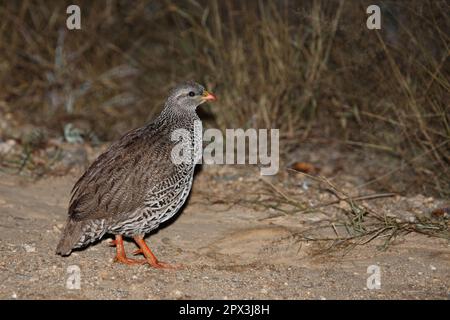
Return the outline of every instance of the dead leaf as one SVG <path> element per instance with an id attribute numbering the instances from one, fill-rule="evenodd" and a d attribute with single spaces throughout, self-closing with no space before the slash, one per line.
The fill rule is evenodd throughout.
<path id="1" fill-rule="evenodd" d="M 292 165 L 292 169 L 308 174 L 312 174 L 310 175 L 317 174 L 320 170 L 320 168 L 313 165 L 313 164 L 306 162 L 296 162 Z"/>

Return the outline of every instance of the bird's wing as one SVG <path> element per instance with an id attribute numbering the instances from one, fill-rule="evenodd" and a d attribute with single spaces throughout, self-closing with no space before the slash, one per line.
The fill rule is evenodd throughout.
<path id="1" fill-rule="evenodd" d="M 99 219 L 132 212 L 144 205 L 144 200 L 149 189 L 157 183 L 174 174 L 175 167 L 170 160 L 170 142 L 166 135 L 149 134 L 145 127 L 130 131 L 118 141 L 110 146 L 107 150 L 96 159 L 75 185 L 72 191 L 72 196 L 69 207 L 69 216 L 74 220 L 79 221 L 89 219 Z"/>

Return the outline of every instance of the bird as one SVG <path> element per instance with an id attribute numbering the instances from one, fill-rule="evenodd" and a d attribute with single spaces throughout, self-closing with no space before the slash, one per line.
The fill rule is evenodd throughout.
<path id="1" fill-rule="evenodd" d="M 147 264 L 156 268 L 177 268 L 169 264 L 158 260 L 147 245 L 144 239 L 145 235 L 158 228 L 160 224 L 172 218 L 180 209 L 185 202 L 191 190 L 196 160 L 180 162 L 173 161 L 172 150 L 177 141 L 172 141 L 171 133 L 179 129 L 194 135 L 194 125 L 196 121 L 201 121 L 196 112 L 197 107 L 203 103 L 217 100 L 216 96 L 194 81 L 188 81 L 175 86 L 169 93 L 161 112 L 154 120 L 143 126 L 128 132 L 115 142 L 93 162 L 75 184 L 72 190 L 69 204 L 67 221 L 55 253 L 62 256 L 69 256 L 74 249 L 83 248 L 102 238 L 106 233 L 115 237 L 111 244 L 116 246 L 115 261 L 129 265 L 138 264 Z M 139 249 L 133 254 L 142 254 L 145 259 L 132 259 L 127 257 L 123 242 L 123 238 L 133 238 Z"/>

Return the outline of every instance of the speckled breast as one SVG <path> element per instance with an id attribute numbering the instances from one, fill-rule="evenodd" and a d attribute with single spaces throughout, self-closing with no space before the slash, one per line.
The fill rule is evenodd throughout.
<path id="1" fill-rule="evenodd" d="M 190 166 L 184 168 L 171 177 L 163 181 L 149 190 L 148 194 L 141 208 L 132 214 L 128 214 L 126 218 L 111 224 L 109 232 L 131 237 L 133 236 L 146 234 L 157 228 L 159 224 L 169 219 L 175 215 L 183 205 L 187 198 L 191 189 L 193 180 L 194 166 Z"/>

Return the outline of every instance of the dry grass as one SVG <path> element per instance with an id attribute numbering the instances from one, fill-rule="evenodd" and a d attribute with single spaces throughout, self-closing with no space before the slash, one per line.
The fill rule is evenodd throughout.
<path id="1" fill-rule="evenodd" d="M 351 190 L 350 194 L 324 177 L 314 176 L 291 170 L 292 178 L 299 181 L 310 180 L 310 187 L 317 189 L 316 193 L 329 193 L 334 198 L 330 201 L 320 201 L 314 205 L 310 205 L 308 196 L 299 196 L 295 188 L 286 188 L 281 184 L 276 185 L 268 180 L 260 179 L 266 187 L 252 197 L 237 200 L 235 204 L 250 207 L 257 210 L 261 208 L 274 212 L 261 220 L 271 219 L 284 215 L 314 215 L 321 214 L 327 217 L 311 224 L 315 225 L 295 234 L 298 241 L 311 242 L 318 242 L 324 250 L 320 250 L 320 254 L 326 251 L 345 248 L 350 249 L 366 244 L 375 240 L 382 241 L 379 249 L 386 250 L 398 237 L 413 233 L 450 240 L 450 234 L 448 217 L 442 210 L 442 215 L 433 215 L 432 211 L 424 212 L 407 217 L 403 216 L 394 209 L 388 210 L 379 205 L 371 207 L 366 204 L 377 199 L 388 198 L 398 196 L 393 193 L 374 193 L 361 195 L 358 189 Z M 386 211 L 391 211 L 390 215 Z"/>
<path id="2" fill-rule="evenodd" d="M 215 205 L 214 210 L 228 212 L 250 209 L 261 213 L 259 223 L 290 226 L 296 241 L 317 244 L 317 254 L 327 253 L 334 251 L 346 254 L 353 248 L 374 242 L 379 250 L 384 250 L 408 234 L 418 234 L 450 241 L 449 218 L 450 207 L 439 207 L 446 202 L 431 198 L 426 199 L 422 196 L 404 197 L 394 193 L 380 193 L 367 189 L 362 189 L 347 180 L 349 176 L 332 180 L 319 175 L 310 175 L 291 169 L 281 173 L 283 179 L 262 178 L 254 171 L 248 171 L 245 175 L 248 179 L 234 180 L 235 174 L 227 173 L 217 173 L 206 178 L 208 186 L 194 190 L 197 196 L 194 203 L 210 208 Z M 220 182 L 210 182 L 216 178 Z"/>
<path id="3" fill-rule="evenodd" d="M 69 124 L 82 131 L 85 141 L 94 136 L 102 140 L 111 140 L 127 129 L 138 126 L 158 112 L 167 89 L 178 81 L 191 78 L 204 83 L 219 95 L 220 103 L 208 110 L 210 125 L 225 127 L 280 127 L 283 138 L 297 141 L 294 147 L 301 148 L 300 142 L 312 136 L 341 140 L 354 148 L 361 148 L 366 151 L 386 152 L 401 160 L 401 166 L 386 170 L 386 176 L 404 169 L 417 176 L 425 192 L 433 192 L 448 198 L 450 181 L 449 36 L 450 22 L 446 14 L 450 8 L 446 1 L 382 1 L 382 31 L 370 31 L 365 26 L 365 9 L 371 2 L 335 1 L 219 1 L 79 1 L 82 11 L 82 31 L 68 31 L 65 27 L 67 1 L 25 1 L 0 4 L 0 123 L 0 138 L 23 140 L 24 126 L 29 123 L 46 131 L 50 137 L 64 136 L 64 128 Z"/>

